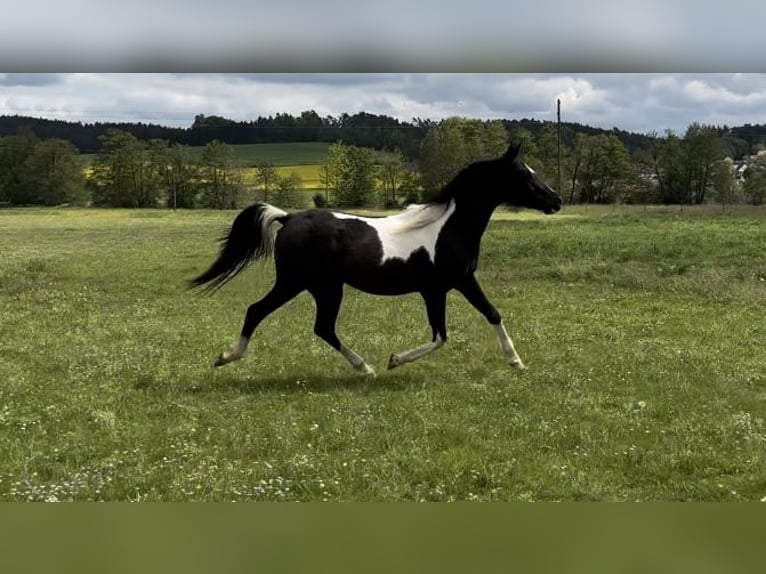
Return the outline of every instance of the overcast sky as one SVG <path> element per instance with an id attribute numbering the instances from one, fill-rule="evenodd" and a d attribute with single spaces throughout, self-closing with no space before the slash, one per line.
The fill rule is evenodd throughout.
<path id="1" fill-rule="evenodd" d="M 608 129 L 614 127 L 637 132 L 672 129 L 682 133 L 690 122 L 736 125 L 747 123 L 766 123 L 766 74 L 754 73 L 732 74 L 524 74 L 520 73 L 470 74 L 352 74 L 348 73 L 210 74 L 124 73 L 34 74 L 0 73 L 0 113 L 84 121 L 141 121 L 188 128 L 196 114 L 220 115 L 237 120 L 249 120 L 281 112 L 295 114 L 312 109 L 322 116 L 363 111 L 391 116 L 408 121 L 414 117 L 439 119 L 454 115 L 482 118 L 530 118 L 555 121 L 557 97 L 562 100 L 562 119 Z"/>
<path id="2" fill-rule="evenodd" d="M 729 4 L 707 0 L 643 0 L 629 3 L 610 0 L 470 0 L 388 0 L 379 3 L 354 0 L 180 0 L 113 2 L 86 0 L 27 0 L 5 4 L 0 14 L 0 114 L 18 114 L 86 121 L 141 121 L 180 126 L 190 126 L 195 114 L 217 114 L 242 121 L 280 112 L 295 114 L 311 109 L 324 116 L 365 111 L 409 120 L 414 117 L 438 119 L 453 115 L 486 118 L 518 118 L 555 119 L 556 98 L 562 99 L 562 119 L 605 128 L 617 127 L 637 132 L 671 129 L 682 132 L 691 121 L 719 124 L 766 123 L 766 85 L 763 24 L 766 19 L 766 1 L 742 0 Z"/>

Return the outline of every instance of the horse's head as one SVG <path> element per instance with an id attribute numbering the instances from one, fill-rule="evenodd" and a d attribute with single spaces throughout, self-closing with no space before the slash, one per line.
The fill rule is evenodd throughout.
<path id="1" fill-rule="evenodd" d="M 520 145 L 511 144 L 505 154 L 497 161 L 502 167 L 502 171 L 510 175 L 510 180 L 503 178 L 507 183 L 501 193 L 501 203 L 512 206 L 535 209 L 547 214 L 555 213 L 561 209 L 562 203 L 561 196 L 548 185 L 534 170 L 520 159 Z"/>

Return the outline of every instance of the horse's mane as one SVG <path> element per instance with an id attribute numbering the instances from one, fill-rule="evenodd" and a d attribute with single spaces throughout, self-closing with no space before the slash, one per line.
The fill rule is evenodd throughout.
<path id="1" fill-rule="evenodd" d="M 459 193 L 463 192 L 467 188 L 466 184 L 468 176 L 474 174 L 479 167 L 495 160 L 484 160 L 475 162 L 463 168 L 432 197 L 428 204 L 448 204 L 450 200 L 455 199 Z"/>
<path id="2" fill-rule="evenodd" d="M 455 184 L 456 177 L 439 190 L 430 200 L 428 204 L 437 204 L 441 205 L 446 204 L 451 200 L 455 198 L 457 194 L 463 187 Z"/>
<path id="3" fill-rule="evenodd" d="M 395 221 L 399 224 L 392 228 L 392 232 L 401 233 L 421 228 L 435 222 L 442 217 L 447 210 L 449 205 L 449 201 L 443 202 L 431 202 L 423 204 L 412 204 L 408 206 L 400 213 L 390 217 L 391 221 Z"/>
<path id="4" fill-rule="evenodd" d="M 391 217 L 401 219 L 401 226 L 395 229 L 399 233 L 420 228 L 439 220 L 447 211 L 450 204 L 465 187 L 466 176 L 475 164 L 471 164 L 461 170 L 446 184 L 426 203 L 409 205 L 403 212 Z"/>
<path id="5" fill-rule="evenodd" d="M 374 217 L 370 219 L 385 220 L 390 233 L 398 234 L 422 228 L 437 221 L 447 213 L 451 203 L 460 194 L 471 188 L 470 183 L 470 177 L 477 175 L 476 171 L 479 166 L 494 160 L 484 160 L 475 162 L 463 168 L 431 198 L 428 202 L 420 204 L 410 204 L 401 212 L 393 215 L 382 217 Z"/>

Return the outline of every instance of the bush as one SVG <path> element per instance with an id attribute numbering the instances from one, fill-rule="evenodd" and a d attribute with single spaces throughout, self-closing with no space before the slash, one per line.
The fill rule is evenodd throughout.
<path id="1" fill-rule="evenodd" d="M 327 206 L 327 201 L 324 195 L 323 194 L 318 192 L 319 193 L 314 194 L 313 199 L 314 206 L 317 208 L 323 208 Z"/>

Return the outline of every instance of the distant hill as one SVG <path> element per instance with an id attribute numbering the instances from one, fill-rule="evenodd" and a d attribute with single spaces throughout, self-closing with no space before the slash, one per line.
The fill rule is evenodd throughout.
<path id="1" fill-rule="evenodd" d="M 100 150 L 99 136 L 110 129 L 118 129 L 131 133 L 140 140 L 160 139 L 191 146 L 203 146 L 214 140 L 241 147 L 238 152 L 247 156 L 247 146 L 255 144 L 302 144 L 309 160 L 290 163 L 314 163 L 317 152 L 323 155 L 328 144 L 341 140 L 345 143 L 381 150 L 400 149 L 408 158 L 417 159 L 421 141 L 434 121 L 415 118 L 410 122 L 403 122 L 391 117 L 363 112 L 351 115 L 321 117 L 311 110 L 296 116 L 280 114 L 245 122 L 232 120 L 218 116 L 197 115 L 190 128 L 176 128 L 144 123 L 93 123 L 71 122 L 15 115 L 0 115 L 0 136 L 28 131 L 43 139 L 56 138 L 70 141 L 84 154 L 95 153 Z M 646 144 L 650 136 L 614 128 L 607 130 L 571 122 L 562 122 L 562 141 L 569 146 L 576 133 L 616 135 L 631 152 Z M 721 135 L 749 148 L 765 143 L 766 125 L 745 124 L 744 126 L 718 128 Z M 545 126 L 554 123 L 530 119 L 504 120 L 507 128 L 522 127 L 537 136 Z M 275 147 L 272 161 L 285 161 L 279 147 Z M 269 155 L 266 147 L 260 147 L 258 156 Z"/>
<path id="2" fill-rule="evenodd" d="M 57 138 L 70 141 L 82 153 L 97 153 L 101 147 L 99 136 L 111 129 L 119 129 L 130 133 L 140 140 L 160 139 L 191 146 L 203 146 L 216 139 L 231 145 L 294 143 L 308 142 L 333 143 L 340 140 L 347 144 L 382 150 L 400 149 L 408 157 L 416 158 L 421 141 L 431 125 L 430 121 L 401 122 L 393 118 L 364 113 L 322 118 L 313 112 L 305 112 L 298 116 L 279 114 L 247 122 L 238 122 L 218 116 L 198 115 L 189 128 L 172 128 L 153 124 L 137 123 L 94 123 L 70 122 L 23 116 L 0 116 L 0 136 L 14 134 L 25 131 L 33 133 L 42 138 Z"/>

